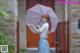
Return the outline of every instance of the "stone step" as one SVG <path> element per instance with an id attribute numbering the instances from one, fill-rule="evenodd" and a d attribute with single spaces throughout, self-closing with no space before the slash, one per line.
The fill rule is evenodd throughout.
<path id="1" fill-rule="evenodd" d="M 38 53 L 38 51 L 36 50 L 28 50 L 28 51 L 24 53 Z M 56 51 L 54 51 L 50 50 L 50 53 L 56 53 Z M 24 52 L 19 52 L 22 53 Z"/>

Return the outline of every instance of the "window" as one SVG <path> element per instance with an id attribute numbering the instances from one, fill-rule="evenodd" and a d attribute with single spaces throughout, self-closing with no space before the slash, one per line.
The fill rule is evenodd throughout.
<path id="1" fill-rule="evenodd" d="M 80 29 L 80 19 L 78 19 L 78 29 Z"/>

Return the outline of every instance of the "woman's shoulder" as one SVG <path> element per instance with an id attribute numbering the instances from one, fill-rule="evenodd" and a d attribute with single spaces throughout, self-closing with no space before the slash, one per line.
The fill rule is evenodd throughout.
<path id="1" fill-rule="evenodd" d="M 47 23 L 42 24 L 45 26 L 49 26 L 49 24 Z"/>

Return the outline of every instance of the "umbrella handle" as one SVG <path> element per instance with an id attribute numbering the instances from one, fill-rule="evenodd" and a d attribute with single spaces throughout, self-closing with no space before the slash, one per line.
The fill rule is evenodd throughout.
<path id="1" fill-rule="evenodd" d="M 41 26 L 37 25 L 37 28 L 40 29 L 40 27 Z"/>

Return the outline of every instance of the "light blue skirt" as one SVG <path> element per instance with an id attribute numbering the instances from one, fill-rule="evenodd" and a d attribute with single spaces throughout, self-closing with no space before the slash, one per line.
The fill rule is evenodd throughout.
<path id="1" fill-rule="evenodd" d="M 45 39 L 40 39 L 38 50 L 38 53 L 50 53 L 49 45 L 47 40 Z"/>

